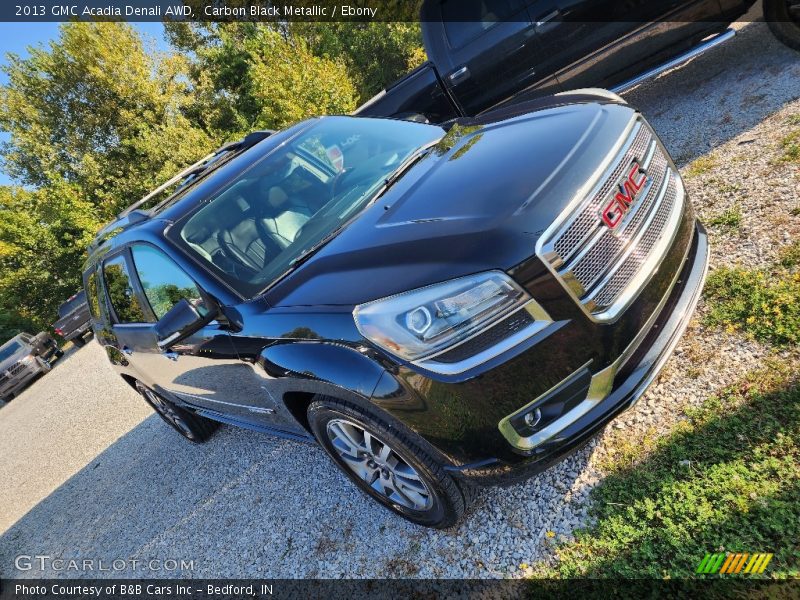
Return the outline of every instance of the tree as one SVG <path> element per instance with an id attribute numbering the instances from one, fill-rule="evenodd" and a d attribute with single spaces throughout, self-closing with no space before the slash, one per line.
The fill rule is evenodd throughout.
<path id="1" fill-rule="evenodd" d="M 21 188 L 0 187 L 0 313 L 35 324 L 40 329 L 50 325 L 61 302 L 81 288 L 81 268 L 86 256 L 86 250 L 100 224 L 94 206 L 82 198 L 74 184 L 59 182 L 32 192 Z"/>
<path id="2" fill-rule="evenodd" d="M 292 34 L 286 29 L 271 24 L 255 23 L 207 23 L 203 24 L 171 23 L 166 25 L 169 40 L 178 50 L 194 56 L 191 73 L 195 101 L 187 110 L 187 115 L 205 128 L 221 136 L 232 137 L 259 128 L 279 128 L 310 116 L 351 112 L 355 107 L 356 92 L 343 62 L 338 59 L 314 55 L 303 38 Z"/>
<path id="3" fill-rule="evenodd" d="M 100 216 L 107 218 L 212 148 L 215 140 L 191 123 L 182 112 L 190 98 L 186 77 L 187 64 L 185 58 L 147 53 L 137 32 L 125 23 L 74 22 L 62 24 L 59 38 L 45 47 L 30 48 L 27 59 L 9 54 L 9 64 L 3 68 L 8 77 L 8 83 L 0 88 L 0 129 L 10 133 L 10 139 L 0 149 L 4 169 L 19 182 L 31 186 L 47 186 L 53 181 L 62 181 L 76 186 L 99 210 Z"/>
<path id="4" fill-rule="evenodd" d="M 294 34 L 303 38 L 316 56 L 342 58 L 356 87 L 359 104 L 364 102 L 407 72 L 423 63 L 427 59 L 422 43 L 419 22 L 358 22 L 342 23 L 296 22 L 290 24 L 290 29 Z"/>

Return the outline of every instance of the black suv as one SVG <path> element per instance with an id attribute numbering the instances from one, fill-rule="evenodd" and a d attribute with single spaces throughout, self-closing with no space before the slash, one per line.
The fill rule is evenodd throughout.
<path id="1" fill-rule="evenodd" d="M 147 211 L 140 201 L 101 232 L 91 249 L 84 280 L 96 335 L 117 370 L 173 428 L 191 441 L 205 441 L 219 421 L 299 440 L 316 439 L 339 467 L 369 495 L 415 523 L 437 527 L 451 526 L 465 510 L 473 484 L 509 483 L 539 472 L 585 443 L 597 430 L 638 399 L 662 367 L 692 314 L 706 273 L 708 246 L 672 161 L 645 120 L 615 95 L 597 90 L 555 96 L 532 112 L 524 106 L 437 126 L 399 120 L 340 117 L 307 120 L 278 133 L 260 132 L 219 151 L 167 182 L 178 190 Z"/>

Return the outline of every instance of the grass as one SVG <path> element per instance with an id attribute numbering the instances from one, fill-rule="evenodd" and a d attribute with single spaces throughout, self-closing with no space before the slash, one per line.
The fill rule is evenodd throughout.
<path id="1" fill-rule="evenodd" d="M 789 269 L 800 265 L 800 241 L 796 241 L 790 245 L 783 248 L 780 253 L 779 260 L 779 264 L 783 267 Z"/>
<path id="2" fill-rule="evenodd" d="M 730 332 L 740 331 L 757 339 L 779 346 L 791 346 L 800 344 L 800 273 L 795 268 L 799 251 L 796 244 L 785 251 L 779 266 L 773 269 L 748 270 L 740 268 L 720 268 L 708 277 L 705 293 L 710 309 L 704 319 L 707 325 L 724 327 Z"/>
<path id="3" fill-rule="evenodd" d="M 694 177 L 708 172 L 716 166 L 717 162 L 715 157 L 711 154 L 709 154 L 698 158 L 689 164 L 684 175 L 687 177 Z"/>
<path id="4" fill-rule="evenodd" d="M 537 577 L 674 578 L 691 576 L 706 552 L 772 552 L 776 555 L 763 577 L 798 577 L 800 526 L 800 390 L 796 372 L 788 365 L 770 361 L 764 370 L 745 379 L 704 403 L 701 408 L 688 411 L 668 437 L 647 436 L 611 464 L 609 476 L 594 491 L 593 527 L 576 532 L 575 540 L 556 547 L 557 564 L 537 567 Z"/>
<path id="5" fill-rule="evenodd" d="M 739 205 L 737 204 L 732 207 L 715 216 L 710 218 L 707 222 L 710 226 L 714 226 L 730 230 L 738 230 L 741 225 L 742 219 L 742 213 Z"/>
<path id="6" fill-rule="evenodd" d="M 780 143 L 782 151 L 782 155 L 778 160 L 781 162 L 800 162 L 800 128 L 790 133 L 783 137 Z"/>
<path id="7" fill-rule="evenodd" d="M 592 493 L 592 526 L 575 532 L 575 540 L 555 544 L 556 563 L 536 565 L 535 577 L 676 579 L 690 577 L 717 580 L 727 576 L 694 574 L 705 553 L 728 552 L 775 553 L 769 567 L 763 575 L 732 576 L 782 579 L 800 577 L 800 369 L 797 352 L 781 359 L 767 358 L 758 372 L 750 373 L 697 408 L 676 409 L 681 417 L 666 437 L 652 427 L 639 435 L 611 435 L 605 457 L 597 465 L 608 475 Z M 719 269 L 710 275 L 706 290 L 707 322 L 742 332 L 781 347 L 796 348 L 800 340 L 800 241 L 784 248 L 773 269 Z"/>

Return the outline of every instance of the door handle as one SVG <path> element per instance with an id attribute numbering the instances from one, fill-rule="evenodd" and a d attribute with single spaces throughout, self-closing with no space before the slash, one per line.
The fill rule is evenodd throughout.
<path id="1" fill-rule="evenodd" d="M 451 83 L 457 83 L 457 82 L 467 78 L 470 74 L 469 70 L 467 66 L 463 66 L 452 73 L 448 77 Z"/>
<path id="2" fill-rule="evenodd" d="M 162 356 L 163 356 L 168 359 L 173 361 L 177 361 L 179 356 L 177 352 L 174 352 L 171 351 L 167 352 L 162 352 Z"/>
<path id="3" fill-rule="evenodd" d="M 124 354 L 129 356 L 133 354 L 133 350 L 130 348 L 126 346 L 123 346 L 122 349 L 121 349 Z"/>
<path id="4" fill-rule="evenodd" d="M 543 16 L 539 17 L 535 24 L 536 29 L 541 33 L 548 31 L 554 24 L 555 26 L 554 20 L 558 18 L 560 22 L 562 14 L 561 11 L 556 9 L 549 13 Z"/>

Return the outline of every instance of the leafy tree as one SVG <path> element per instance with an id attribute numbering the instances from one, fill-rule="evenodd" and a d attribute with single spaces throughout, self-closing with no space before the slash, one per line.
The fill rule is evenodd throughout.
<path id="1" fill-rule="evenodd" d="M 31 47 L 27 59 L 11 54 L 4 69 L 9 82 L 0 88 L 0 129 L 10 133 L 10 139 L 0 149 L 4 169 L 15 179 L 30 186 L 45 186 L 56 180 L 74 184 L 99 210 L 100 216 L 107 218 L 173 174 L 176 170 L 207 152 L 215 143 L 210 136 L 187 119 L 182 110 L 190 98 L 186 75 L 187 64 L 185 58 L 147 53 L 137 32 L 125 23 L 74 22 L 61 25 L 59 38 L 47 46 Z"/>
<path id="2" fill-rule="evenodd" d="M 0 186 L 0 314 L 8 315 L 8 319 L 35 324 L 37 328 L 46 328 L 52 323 L 60 303 L 81 288 L 81 268 L 86 256 L 85 250 L 100 224 L 94 206 L 83 198 L 74 185 L 61 181 L 35 191 Z"/>
<path id="3" fill-rule="evenodd" d="M 356 87 L 360 103 L 364 102 L 407 72 L 423 63 L 427 59 L 422 43 L 419 23 L 385 22 L 332 23 L 314 22 L 295 22 L 290 25 L 291 32 L 305 39 L 313 53 L 318 56 L 342 58 Z"/>
<path id="4" fill-rule="evenodd" d="M 223 137 L 231 137 L 258 128 L 279 128 L 313 115 L 350 112 L 355 108 L 356 93 L 345 66 L 340 60 L 314 54 L 303 38 L 292 34 L 287 29 L 264 23 L 207 23 L 203 24 L 171 23 L 166 26 L 169 39 L 175 47 L 195 57 L 191 71 L 195 100 L 186 113 L 205 128 Z"/>
<path id="5" fill-rule="evenodd" d="M 31 321 L 22 317 L 12 312 L 7 312 L 4 310 L 0 310 L 0 345 L 3 344 L 11 338 L 23 331 L 34 334 L 38 332 L 38 327 Z"/>

